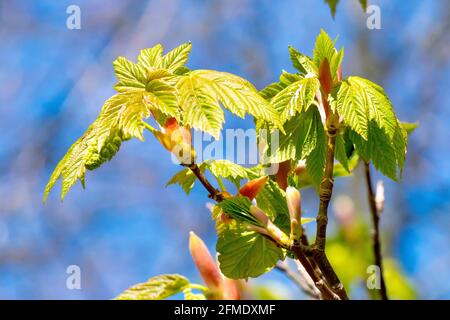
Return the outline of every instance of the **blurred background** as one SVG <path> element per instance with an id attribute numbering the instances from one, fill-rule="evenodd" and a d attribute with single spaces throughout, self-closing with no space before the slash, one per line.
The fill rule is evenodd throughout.
<path id="1" fill-rule="evenodd" d="M 317 34 L 322 27 L 333 37 L 339 35 L 337 47 L 345 46 L 344 76 L 351 74 L 367 77 L 384 86 L 401 121 L 420 122 L 420 127 L 410 137 L 406 166 L 400 184 L 385 180 L 386 206 L 382 218 L 383 246 L 391 279 L 387 283 L 392 296 L 397 298 L 450 299 L 450 165 L 449 130 L 446 120 L 450 115 L 450 32 L 450 1 L 401 1 L 373 0 L 368 2 L 381 8 L 381 30 L 369 30 L 366 26 L 367 17 L 356 0 L 340 0 L 334 21 L 325 2 L 314 0 L 226 0 L 208 1 L 204 0 L 14 1 L 0 0 L 1 69 L 0 74 L 0 299 L 111 299 L 128 287 L 160 273 L 181 273 L 197 283 L 201 281 L 188 252 L 188 232 L 193 229 L 214 252 L 215 232 L 206 203 L 208 199 L 203 189 L 197 185 L 188 198 L 178 186 L 165 188 L 165 184 L 179 168 L 170 162 L 170 155 L 148 134 L 145 143 L 136 140 L 125 143 L 116 157 L 98 170 L 86 174 L 86 191 L 77 183 L 63 203 L 58 200 L 59 185 L 52 193 L 46 205 L 42 201 L 44 187 L 54 167 L 75 139 L 81 135 L 98 113 L 104 101 L 113 94 L 114 76 L 112 62 L 119 54 L 135 61 L 140 49 L 161 43 L 168 49 L 187 41 L 194 42 L 188 67 L 233 72 L 250 80 L 260 89 L 277 79 L 282 69 L 293 72 L 287 48 L 289 44 L 310 55 Z M 335 187 L 334 216 L 330 230 L 330 250 L 339 274 L 350 288 L 352 298 L 364 299 L 368 297 L 365 287 L 366 267 L 372 258 L 367 228 L 369 217 L 361 167 L 353 177 L 341 178 Z M 249 283 L 254 297 L 298 299 L 305 297 L 281 272 L 275 270 Z M 67 6 L 77 4 L 81 10 L 81 30 L 69 30 L 66 26 Z M 70 264 L 81 267 L 81 290 L 66 289 L 67 268 Z M 305 216 L 313 217 L 317 208 L 317 196 L 310 190 L 304 192 Z M 252 119 L 240 120 L 227 117 L 226 128 L 251 127 Z M 355 233 L 368 241 L 351 242 Z M 348 231 L 348 217 L 356 227 Z M 312 231 L 316 228 L 312 222 L 306 229 Z"/>

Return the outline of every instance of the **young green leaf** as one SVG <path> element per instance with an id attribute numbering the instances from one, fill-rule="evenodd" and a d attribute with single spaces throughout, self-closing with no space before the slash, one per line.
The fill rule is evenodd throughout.
<path id="1" fill-rule="evenodd" d="M 92 123 L 83 136 L 76 141 L 70 148 L 67 153 L 59 163 L 51 176 L 49 181 L 45 189 L 44 198 L 44 203 L 50 191 L 59 177 L 62 177 L 62 185 L 61 198 L 62 200 L 78 178 L 84 186 L 84 177 L 86 169 L 92 170 L 98 167 L 103 163 L 111 159 L 114 154 L 118 151 L 121 141 L 127 140 L 132 137 L 136 137 L 143 140 L 143 129 L 144 127 L 142 119 L 150 116 L 150 109 L 144 101 L 142 91 L 131 91 L 129 92 L 117 94 L 106 101 L 98 118 Z"/>
<path id="2" fill-rule="evenodd" d="M 337 78 L 337 71 L 342 61 L 344 54 L 343 49 L 337 51 L 335 48 L 335 40 L 333 41 L 326 33 L 323 29 L 322 29 L 319 35 L 316 39 L 315 48 L 313 51 L 313 61 L 318 70 L 324 59 L 327 59 L 330 66 L 331 75 L 336 82 Z"/>
<path id="3" fill-rule="evenodd" d="M 284 127 L 286 134 L 281 134 L 279 140 L 279 145 L 276 149 L 272 144 L 269 149 L 274 151 L 269 156 L 269 161 L 272 163 L 279 163 L 289 159 L 300 160 L 305 159 L 314 149 L 318 143 L 317 138 L 320 130 L 324 131 L 319 112 L 315 106 L 314 108 L 310 108 L 304 113 L 298 115 L 292 118 L 285 123 Z"/>
<path id="4" fill-rule="evenodd" d="M 119 82 L 115 85 L 115 89 L 119 92 L 125 92 L 131 90 L 144 90 L 146 86 L 147 82 L 147 77 L 146 70 L 140 65 L 132 62 L 123 57 L 118 57 L 113 63 L 115 71 L 116 77 L 118 78 Z"/>
<path id="5" fill-rule="evenodd" d="M 290 57 L 294 67 L 295 68 L 302 74 L 307 75 L 317 75 L 318 73 L 318 68 L 314 63 L 308 56 L 304 55 L 299 52 L 294 48 L 291 45 L 287 48 L 289 49 Z"/>
<path id="6" fill-rule="evenodd" d="M 175 73 L 186 64 L 192 47 L 191 42 L 180 45 L 169 52 L 162 58 L 161 67 L 168 70 L 170 72 Z"/>
<path id="7" fill-rule="evenodd" d="M 166 274 L 162 275 L 156 276 L 148 280 L 147 282 L 141 283 L 131 287 L 114 299 L 118 300 L 162 300 L 183 291 L 188 288 L 190 283 L 188 279 L 180 275 L 176 274 Z"/>
<path id="8" fill-rule="evenodd" d="M 276 94 L 270 101 L 271 105 L 275 108 L 280 115 L 282 123 L 294 116 L 297 112 L 301 113 L 307 111 L 309 106 L 315 102 L 315 96 L 317 91 L 319 90 L 320 84 L 316 77 L 309 78 L 303 78 L 289 85 Z"/>
<path id="9" fill-rule="evenodd" d="M 369 124 L 368 137 L 367 141 L 364 139 L 354 131 L 350 133 L 350 137 L 354 144 L 356 150 L 361 157 L 367 162 L 371 161 L 376 169 L 380 170 L 385 175 L 393 180 L 397 180 L 397 174 L 398 158 L 401 152 L 397 153 L 394 148 L 395 146 L 384 131 L 378 127 L 373 119 Z M 402 164 L 404 160 L 399 162 Z"/>
<path id="10" fill-rule="evenodd" d="M 228 160 L 222 160 L 217 160 L 206 161 L 209 171 L 217 178 L 223 178 L 227 179 L 238 187 L 239 187 L 241 179 L 246 179 L 254 177 L 255 175 L 251 170 L 234 163 Z"/>
<path id="11" fill-rule="evenodd" d="M 163 47 L 160 43 L 154 46 L 154 47 L 141 50 L 139 55 L 138 58 L 138 64 L 148 70 L 152 70 L 160 68 L 162 64 L 162 59 Z"/>
<path id="12" fill-rule="evenodd" d="M 177 173 L 167 182 L 166 187 L 170 185 L 176 184 L 180 185 L 186 194 L 188 195 L 193 187 L 195 182 L 197 178 L 195 174 L 188 168 L 185 168 Z M 207 165 L 202 164 L 198 167 L 203 174 Z"/>
<path id="13" fill-rule="evenodd" d="M 208 70 L 198 70 L 192 71 L 181 77 L 178 83 L 178 89 L 180 94 L 185 123 L 195 128 L 209 133 L 218 139 L 224 120 L 224 114 L 219 103 L 232 112 L 240 117 L 244 117 L 246 112 L 256 117 L 280 126 L 278 113 L 261 97 L 253 86 L 247 81 L 235 75 L 223 72 Z"/>
<path id="14" fill-rule="evenodd" d="M 219 254 L 218 258 L 221 271 L 227 277 L 233 279 L 246 279 L 250 277 L 257 277 L 271 270 L 280 259 L 284 259 L 283 251 L 274 243 L 260 234 L 253 231 L 248 231 L 244 225 L 236 224 L 236 225 L 226 228 L 219 234 L 216 249 Z"/>

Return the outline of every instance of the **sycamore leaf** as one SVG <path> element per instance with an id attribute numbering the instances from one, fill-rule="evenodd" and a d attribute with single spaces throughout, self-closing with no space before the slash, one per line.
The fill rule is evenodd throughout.
<path id="1" fill-rule="evenodd" d="M 150 107 L 150 108 L 161 111 L 165 116 L 175 117 L 179 122 L 180 118 L 180 112 L 178 102 L 178 98 L 176 89 L 174 87 L 167 84 L 163 81 L 159 80 L 152 80 L 147 84 L 146 91 L 143 97 Z"/>
<path id="2" fill-rule="evenodd" d="M 254 177 L 255 175 L 251 170 L 234 163 L 228 160 L 221 160 L 220 159 L 216 160 L 206 161 L 209 171 L 217 178 L 224 178 L 229 180 L 239 188 L 240 182 L 242 179 L 246 179 Z"/>
<path id="3" fill-rule="evenodd" d="M 327 3 L 330 8 L 330 9 L 333 19 L 335 18 L 336 11 L 337 5 L 339 2 L 339 0 L 325 0 L 326 4 Z"/>
<path id="4" fill-rule="evenodd" d="M 278 114 L 258 93 L 254 87 L 247 81 L 237 76 L 224 72 L 208 70 L 196 70 L 188 73 L 180 78 L 178 85 L 185 123 L 195 128 L 209 133 L 218 139 L 224 120 L 224 114 L 219 103 L 232 112 L 240 117 L 244 117 L 245 113 L 249 113 L 255 117 L 268 121 L 276 125 L 280 125 Z"/>
<path id="5" fill-rule="evenodd" d="M 343 49 L 337 51 L 335 48 L 335 40 L 333 41 L 326 33 L 323 29 L 322 29 L 319 35 L 316 39 L 315 48 L 313 51 L 313 61 L 318 70 L 324 59 L 328 60 L 330 67 L 331 74 L 333 78 L 333 80 L 337 81 L 337 71 L 342 61 L 344 54 Z"/>
<path id="6" fill-rule="evenodd" d="M 275 82 L 269 85 L 260 91 L 260 95 L 265 99 L 269 101 L 276 95 L 281 91 L 293 83 L 302 79 L 303 79 L 303 77 L 297 74 L 293 74 L 289 73 L 284 70 L 283 70 L 278 82 Z"/>
<path id="7" fill-rule="evenodd" d="M 190 52 L 193 45 L 189 42 L 176 47 L 165 55 L 163 56 L 161 64 L 162 68 L 166 69 L 170 72 L 174 73 L 180 68 L 184 67 L 189 57 Z"/>
<path id="8" fill-rule="evenodd" d="M 284 126 L 285 134 L 280 134 L 279 141 L 272 141 L 271 137 L 267 137 L 267 144 L 269 145 L 267 149 L 268 159 L 262 159 L 262 161 L 266 161 L 272 163 L 280 163 L 286 160 L 291 159 L 300 160 L 304 159 L 313 151 L 317 144 L 319 135 L 323 132 L 323 127 L 318 109 L 315 106 L 314 108 L 310 108 L 305 112 L 297 115 L 286 122 Z M 265 137 L 259 137 L 262 139 Z M 278 142 L 278 145 L 274 144 Z"/>
<path id="9" fill-rule="evenodd" d="M 115 85 L 115 89 L 119 92 L 125 92 L 131 90 L 144 90 L 146 86 L 147 82 L 147 77 L 145 69 L 141 66 L 130 61 L 123 57 L 118 57 L 113 63 L 115 71 L 116 77 L 118 78 L 119 82 Z"/>
<path id="10" fill-rule="evenodd" d="M 369 114 L 367 106 L 367 102 L 365 99 L 365 94 L 360 92 L 360 88 L 347 81 L 343 81 L 339 87 L 337 95 L 336 107 L 339 114 L 347 125 L 353 130 L 366 140 L 368 139 L 368 122 Z"/>
<path id="11" fill-rule="evenodd" d="M 190 284 L 188 279 L 178 274 L 164 274 L 166 275 L 161 275 L 151 278 L 147 282 L 141 283 L 131 287 L 114 299 L 118 300 L 161 300 L 169 297 L 185 290 Z"/>
<path id="12" fill-rule="evenodd" d="M 317 75 L 318 73 L 318 68 L 311 59 L 307 56 L 297 51 L 296 49 L 291 46 L 289 46 L 289 48 L 290 58 L 292 62 L 294 67 L 301 73 L 306 75 L 308 74 L 313 75 Z"/>
<path id="13" fill-rule="evenodd" d="M 83 136 L 74 143 L 56 167 L 45 189 L 44 198 L 44 203 L 50 191 L 58 179 L 62 176 L 62 184 L 61 199 L 63 199 L 69 190 L 75 183 L 78 178 L 84 186 L 84 178 L 86 169 L 91 170 L 95 169 L 105 162 L 110 160 L 119 149 L 121 142 L 135 136 L 143 141 L 143 119 L 150 116 L 150 109 L 145 102 L 143 98 L 143 92 L 139 91 L 130 91 L 125 93 L 120 93 L 115 95 L 106 101 L 97 119 L 92 123 Z"/>
<path id="14" fill-rule="evenodd" d="M 203 293 L 196 293 L 192 292 L 192 288 L 190 287 L 188 287 L 183 290 L 184 298 L 186 300 L 205 300 L 207 299 L 205 294 Z"/>
<path id="15" fill-rule="evenodd" d="M 325 0 L 325 4 L 326 2 L 330 8 L 330 9 L 333 19 L 335 18 L 337 6 L 339 2 L 339 0 Z M 364 11 L 365 13 L 367 6 L 367 0 L 358 0 L 360 4 L 361 7 Z"/>
<path id="16" fill-rule="evenodd" d="M 166 187 L 170 185 L 176 184 L 180 185 L 186 194 L 188 195 L 193 187 L 195 182 L 197 178 L 195 174 L 188 168 L 185 168 L 177 173 L 167 182 Z M 198 166 L 202 174 L 204 172 L 206 168 L 206 163 L 203 163 Z"/>
<path id="17" fill-rule="evenodd" d="M 202 85 L 200 80 L 192 76 L 190 72 L 187 76 L 182 77 L 178 83 L 178 87 L 181 98 L 180 104 L 183 109 L 183 115 L 184 123 L 196 129 L 209 133 L 217 139 L 219 139 L 220 132 L 224 121 L 224 113 L 218 101 L 215 93 L 210 91 Z"/>
<path id="18" fill-rule="evenodd" d="M 369 124 L 368 137 L 367 141 L 353 131 L 350 133 L 350 137 L 354 144 L 356 150 L 361 157 L 367 162 L 371 161 L 375 167 L 385 175 L 393 180 L 397 180 L 397 167 L 400 158 L 400 164 L 403 164 L 404 160 L 404 152 L 401 159 L 400 156 L 401 150 L 398 154 L 394 148 L 394 145 L 384 131 L 378 127 L 376 123 L 372 120 Z"/>
<path id="19" fill-rule="evenodd" d="M 315 102 L 315 96 L 320 87 L 319 81 L 315 76 L 310 78 L 303 78 L 289 85 L 278 93 L 271 99 L 270 104 L 279 112 L 282 123 L 294 116 L 297 112 L 301 113 L 307 111 L 310 105 Z"/>
<path id="20" fill-rule="evenodd" d="M 283 251 L 274 243 L 260 234 L 253 231 L 248 231 L 244 224 L 237 223 L 227 227 L 219 233 L 216 249 L 218 253 L 219 266 L 223 274 L 227 277 L 233 279 L 246 279 L 250 277 L 257 277 L 271 270 L 280 259 L 284 259 Z"/>
<path id="21" fill-rule="evenodd" d="M 309 154 L 306 158 L 306 169 L 311 177 L 314 186 L 319 187 L 323 174 L 325 165 L 326 153 L 326 135 L 323 126 L 320 121 L 320 125 L 316 125 L 315 128 L 314 134 L 316 137 L 316 143 L 315 147 Z M 316 114 L 316 119 L 318 116 Z M 315 121 L 318 122 L 318 120 Z"/>
<path id="22" fill-rule="evenodd" d="M 346 143 L 343 132 L 338 132 L 336 136 L 335 147 L 335 158 L 340 162 L 344 169 L 348 172 L 350 172 L 347 153 L 346 147 Z"/>
<path id="23" fill-rule="evenodd" d="M 355 94 L 361 97 L 361 99 L 366 104 L 365 107 L 368 112 L 369 120 L 375 120 L 378 126 L 384 130 L 391 140 L 393 138 L 396 128 L 398 125 L 398 121 L 393 109 L 392 105 L 382 87 L 366 79 L 354 76 L 347 79 L 347 82 L 353 87 L 355 87 Z"/>
<path id="24" fill-rule="evenodd" d="M 145 69 L 150 70 L 156 69 L 161 67 L 162 63 L 162 59 L 163 47 L 160 43 L 154 46 L 154 47 L 141 50 L 141 51 L 138 57 L 138 64 L 145 68 Z"/>

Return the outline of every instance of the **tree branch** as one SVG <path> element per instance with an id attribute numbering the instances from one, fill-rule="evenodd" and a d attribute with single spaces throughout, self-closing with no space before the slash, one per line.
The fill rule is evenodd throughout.
<path id="1" fill-rule="evenodd" d="M 320 186 L 319 196 L 320 200 L 319 211 L 316 219 L 317 223 L 316 240 L 312 249 L 312 257 L 322 272 L 324 277 L 331 288 L 341 299 L 348 299 L 345 289 L 331 265 L 325 253 L 326 239 L 326 235 L 328 220 L 328 207 L 332 194 L 334 181 L 333 176 L 336 135 L 338 131 L 337 126 L 337 120 L 335 115 L 332 115 L 327 121 L 327 136 L 326 141 L 327 147 L 326 154 L 325 171 Z"/>
<path id="2" fill-rule="evenodd" d="M 213 187 L 203 174 L 200 169 L 196 163 L 191 163 L 193 164 L 181 164 L 184 166 L 189 168 L 196 176 L 201 183 L 209 193 L 209 197 L 214 200 L 218 202 L 225 200 L 221 192 L 217 189 Z"/>
<path id="3" fill-rule="evenodd" d="M 373 224 L 372 239 L 373 250 L 375 263 L 379 268 L 380 272 L 380 293 L 382 300 L 388 300 L 388 298 L 386 286 L 383 273 L 382 258 L 381 250 L 380 233 L 379 223 L 380 215 L 380 211 L 377 205 L 372 185 L 369 162 L 364 162 L 366 182 L 367 186 L 368 194 L 368 200 Z"/>
<path id="4" fill-rule="evenodd" d="M 307 272 L 311 278 L 324 299 L 330 299 L 334 300 L 340 298 L 340 296 L 335 294 L 328 286 L 327 284 L 315 270 L 308 259 L 303 252 L 301 246 L 293 246 L 293 250 L 296 256 Z M 186 167 L 187 167 L 195 174 L 198 179 L 209 193 L 209 197 L 217 202 L 220 202 L 224 200 L 224 198 L 221 192 L 212 186 L 210 182 L 206 178 L 201 171 L 197 164 L 194 163 L 190 164 L 181 164 Z M 270 240 L 274 241 L 273 239 Z"/>
<path id="5" fill-rule="evenodd" d="M 289 266 L 285 260 L 284 262 L 280 262 L 274 267 L 278 270 L 286 275 L 290 279 L 307 295 L 312 298 L 316 299 L 320 299 L 320 293 L 311 281 L 309 281 L 304 277 L 310 277 L 305 271 L 305 275 L 299 274 L 293 271 Z"/>

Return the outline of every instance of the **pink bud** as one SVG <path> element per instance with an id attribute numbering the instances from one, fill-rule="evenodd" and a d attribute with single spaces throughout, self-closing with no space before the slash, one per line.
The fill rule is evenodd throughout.
<path id="1" fill-rule="evenodd" d="M 250 212 L 258 221 L 262 223 L 263 226 L 267 226 L 269 221 L 269 219 L 267 215 L 262 210 L 255 206 L 250 206 Z"/>
<path id="2" fill-rule="evenodd" d="M 286 190 L 286 199 L 290 217 L 291 220 L 297 220 L 297 222 L 301 222 L 301 195 L 299 191 L 296 188 L 292 187 L 288 187 Z"/>
<path id="3" fill-rule="evenodd" d="M 191 231 L 190 233 L 189 246 L 190 252 L 193 259 L 207 287 L 210 289 L 213 296 L 221 295 L 223 288 L 223 278 L 221 273 L 216 263 L 212 257 L 206 245 L 195 233 Z"/>

